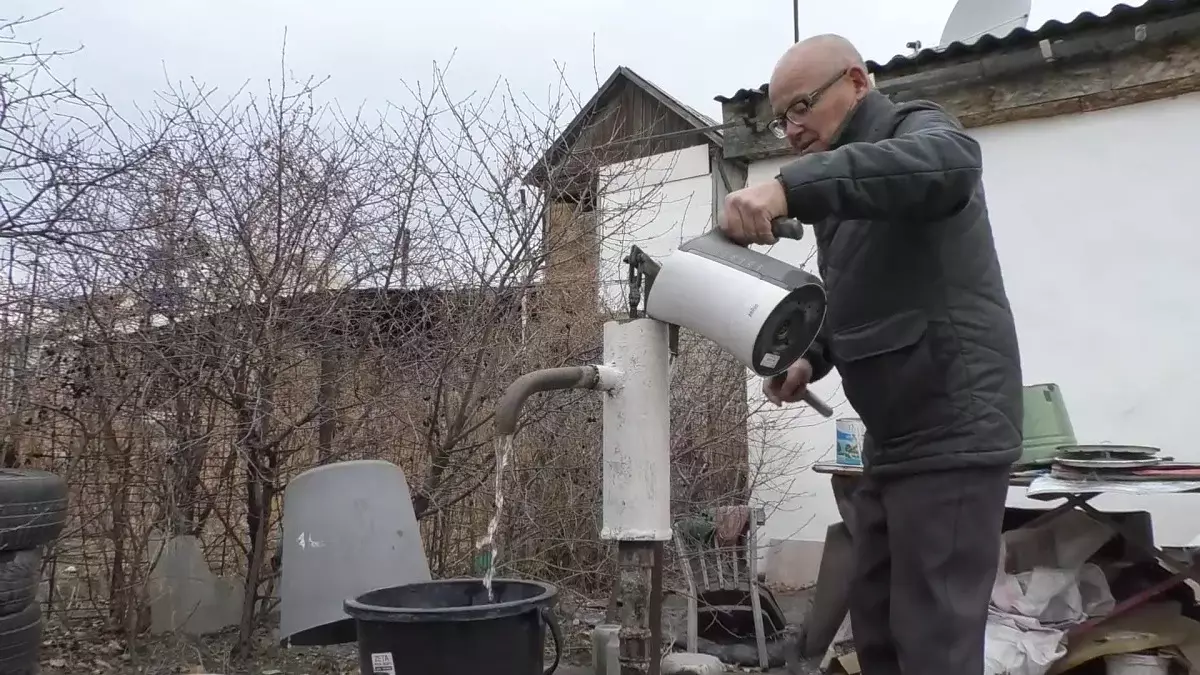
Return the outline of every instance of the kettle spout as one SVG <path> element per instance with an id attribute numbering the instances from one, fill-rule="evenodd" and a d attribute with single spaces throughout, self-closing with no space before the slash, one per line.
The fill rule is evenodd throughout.
<path id="1" fill-rule="evenodd" d="M 590 365 L 586 366 L 551 368 L 530 372 L 520 377 L 509 386 L 498 402 L 495 413 L 494 426 L 496 435 L 511 435 L 515 433 L 522 406 L 527 399 L 535 393 L 556 390 L 579 389 L 594 389 L 607 390 L 615 387 L 615 373 L 609 373 L 607 367 Z"/>

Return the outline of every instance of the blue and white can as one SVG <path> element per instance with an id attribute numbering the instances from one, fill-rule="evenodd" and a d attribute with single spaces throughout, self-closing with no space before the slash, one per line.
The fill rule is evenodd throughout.
<path id="1" fill-rule="evenodd" d="M 836 429 L 836 451 L 835 460 L 838 465 L 859 467 L 863 466 L 861 450 L 865 431 L 865 427 L 861 420 L 856 418 L 838 418 L 835 423 Z"/>

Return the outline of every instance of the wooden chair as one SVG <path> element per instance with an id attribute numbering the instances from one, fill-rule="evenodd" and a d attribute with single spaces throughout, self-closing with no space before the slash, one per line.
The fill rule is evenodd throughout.
<path id="1" fill-rule="evenodd" d="M 699 636 L 724 630 L 728 634 L 743 634 L 735 627 L 721 625 L 721 617 L 739 619 L 745 614 L 745 605 L 749 603 L 760 668 L 766 669 L 770 666 L 767 646 L 768 632 L 773 636 L 784 629 L 784 620 L 773 600 L 765 618 L 758 570 L 757 531 L 766 519 L 762 508 L 742 507 L 744 524 L 735 536 L 718 536 L 718 528 L 728 512 L 726 507 L 703 515 L 680 519 L 675 523 L 674 536 L 676 551 L 687 586 L 687 652 L 696 653 Z"/>

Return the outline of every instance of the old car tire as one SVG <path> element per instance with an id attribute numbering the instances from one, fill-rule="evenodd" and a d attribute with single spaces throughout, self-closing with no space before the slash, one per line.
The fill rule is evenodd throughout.
<path id="1" fill-rule="evenodd" d="M 5 616 L 21 612 L 36 599 L 38 583 L 40 579 L 42 557 L 40 549 L 29 549 L 24 551 L 0 552 L 0 616 Z"/>
<path id="2" fill-rule="evenodd" d="M 65 526 L 67 503 L 67 487 L 63 479 L 49 472 L 26 469 L 0 469 L 0 551 L 15 551 L 36 548 L 55 540 Z"/>
<path id="3" fill-rule="evenodd" d="M 10 674 L 33 672 L 38 662 L 42 631 L 41 612 L 39 603 L 33 603 L 18 613 L 0 618 L 0 673 Z"/>

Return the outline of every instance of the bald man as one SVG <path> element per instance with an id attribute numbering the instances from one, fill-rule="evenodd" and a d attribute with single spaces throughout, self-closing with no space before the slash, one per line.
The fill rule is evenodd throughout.
<path id="1" fill-rule="evenodd" d="M 729 194 L 720 225 L 730 238 L 744 244 L 772 244 L 771 219 L 789 215 L 815 227 L 819 271 L 828 291 L 828 313 L 820 338 L 781 382 L 767 381 L 763 391 L 777 405 L 798 400 L 807 386 L 837 367 L 848 399 L 866 427 L 863 477 L 854 493 L 854 574 L 850 602 L 855 646 L 864 675 L 982 675 L 988 605 L 999 556 L 1000 535 L 1011 464 L 1021 455 L 1022 381 L 1017 338 L 988 219 L 979 146 L 946 111 L 929 102 L 894 103 L 873 88 L 860 54 L 843 37 L 822 36 L 794 45 L 780 60 L 770 80 L 771 130 L 800 156 L 782 167 L 776 179 Z"/>

